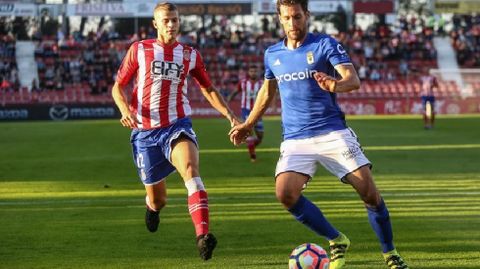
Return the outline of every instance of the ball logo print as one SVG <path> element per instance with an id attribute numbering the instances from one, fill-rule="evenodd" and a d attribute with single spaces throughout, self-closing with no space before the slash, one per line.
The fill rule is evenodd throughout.
<path id="1" fill-rule="evenodd" d="M 304 243 L 294 249 L 290 255 L 289 260 L 289 269 L 328 269 L 329 267 L 330 261 L 325 250 L 321 247 L 313 243 Z"/>
<path id="2" fill-rule="evenodd" d="M 49 115 L 52 120 L 58 121 L 62 121 L 67 119 L 69 115 L 69 110 L 66 106 L 60 105 L 53 105 L 49 110 Z"/>

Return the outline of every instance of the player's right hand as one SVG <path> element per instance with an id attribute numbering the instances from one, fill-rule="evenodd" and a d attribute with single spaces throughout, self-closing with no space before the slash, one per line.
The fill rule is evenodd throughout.
<path id="1" fill-rule="evenodd" d="M 325 73 L 321 72 L 317 72 L 313 74 L 314 78 L 320 87 L 325 90 L 331 92 L 335 92 L 335 89 L 337 81 L 336 79 L 330 76 Z"/>
<path id="2" fill-rule="evenodd" d="M 233 126 L 229 132 L 230 140 L 235 146 L 237 146 L 245 142 L 246 138 L 250 135 L 251 131 L 250 128 L 244 123 L 243 123 Z"/>
<path id="3" fill-rule="evenodd" d="M 122 126 L 132 129 L 137 128 L 138 124 L 138 122 L 135 116 L 131 113 L 126 113 L 124 116 L 123 114 L 121 119 L 120 120 L 120 124 L 121 122 Z"/>
<path id="4" fill-rule="evenodd" d="M 242 122 L 237 116 L 233 116 L 230 120 L 230 124 L 232 128 L 233 127 L 238 125 L 242 123 Z"/>

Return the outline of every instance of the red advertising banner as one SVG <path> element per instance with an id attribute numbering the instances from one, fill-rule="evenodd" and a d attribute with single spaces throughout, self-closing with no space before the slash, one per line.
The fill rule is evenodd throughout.
<path id="1" fill-rule="evenodd" d="M 345 114 L 358 115 L 407 114 L 423 114 L 423 109 L 421 99 L 386 99 L 380 98 L 378 99 L 340 99 L 339 104 L 344 112 Z M 480 98 L 452 99 L 437 98 L 435 104 L 435 111 L 439 114 L 457 114 L 480 113 Z"/>
<path id="2" fill-rule="evenodd" d="M 392 13 L 394 12 L 394 2 L 391 0 L 368 1 L 363 0 L 361 1 L 354 1 L 353 4 L 353 12 L 356 13 L 381 14 Z"/>
<path id="3" fill-rule="evenodd" d="M 390 98 L 384 98 L 370 99 L 358 98 L 354 99 L 350 98 L 343 98 L 338 100 L 339 105 L 345 114 L 350 115 L 374 115 L 397 114 L 423 114 L 422 103 L 420 99 Z M 457 99 L 451 99 L 437 98 L 435 104 L 435 111 L 439 114 L 459 114 L 480 113 L 480 97 L 475 98 Z M 207 101 L 201 102 L 191 102 L 193 117 L 216 117 L 221 115 L 215 109 L 211 107 Z M 280 115 L 281 111 L 281 106 L 279 102 L 274 108 L 269 108 L 266 115 Z M 239 101 L 232 101 L 229 106 L 240 116 L 240 105 Z"/>

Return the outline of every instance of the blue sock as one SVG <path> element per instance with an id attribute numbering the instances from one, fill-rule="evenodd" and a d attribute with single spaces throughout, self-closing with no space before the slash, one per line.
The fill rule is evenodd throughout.
<path id="1" fill-rule="evenodd" d="M 382 248 L 382 251 L 385 253 L 394 249 L 392 228 L 391 224 L 388 210 L 382 198 L 381 204 L 376 208 L 366 207 L 370 224 L 377 236 Z"/>
<path id="2" fill-rule="evenodd" d="M 323 215 L 320 209 L 302 195 L 300 197 L 294 206 L 288 210 L 298 221 L 305 225 L 318 234 L 325 237 L 329 240 L 335 239 L 339 236 L 339 232 L 329 223 Z"/>

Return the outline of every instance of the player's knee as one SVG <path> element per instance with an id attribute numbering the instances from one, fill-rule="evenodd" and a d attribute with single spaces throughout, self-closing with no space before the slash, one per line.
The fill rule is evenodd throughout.
<path id="1" fill-rule="evenodd" d="M 376 189 L 374 190 L 370 190 L 363 194 L 361 194 L 361 198 L 366 205 L 370 207 L 377 207 L 381 202 L 381 197 L 378 191 Z"/>
<path id="2" fill-rule="evenodd" d="M 166 197 L 153 197 L 148 199 L 150 199 L 150 205 L 151 205 L 157 210 L 159 210 L 166 206 Z"/>
<path id="3" fill-rule="evenodd" d="M 295 193 L 284 190 L 277 190 L 276 192 L 276 196 L 279 202 L 283 204 L 285 208 L 290 208 L 295 204 L 299 197 L 299 195 L 295 194 Z"/>
<path id="4" fill-rule="evenodd" d="M 194 162 L 188 162 L 183 170 L 178 172 L 182 173 L 181 174 L 182 178 L 186 179 L 190 179 L 199 176 L 199 172 L 198 165 L 193 163 Z"/>

